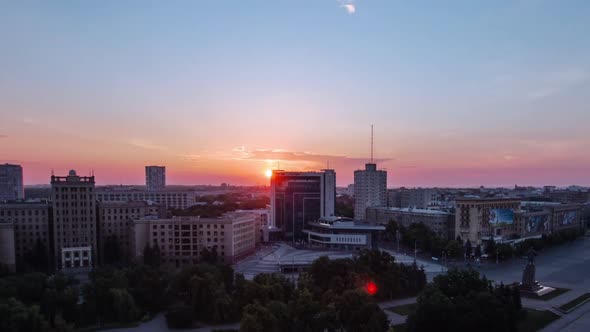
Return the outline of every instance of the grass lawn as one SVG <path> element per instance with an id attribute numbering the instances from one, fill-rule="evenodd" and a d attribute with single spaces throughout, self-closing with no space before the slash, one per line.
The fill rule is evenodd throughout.
<path id="1" fill-rule="evenodd" d="M 584 293 L 584 294 L 560 306 L 559 309 L 563 311 L 563 312 L 567 312 L 573 309 L 577 305 L 587 301 L 590 300 L 590 293 Z"/>
<path id="2" fill-rule="evenodd" d="M 415 311 L 417 306 L 417 303 L 412 303 L 408 304 L 391 307 L 385 309 L 395 313 L 403 316 L 407 316 Z"/>
<path id="3" fill-rule="evenodd" d="M 526 293 L 521 293 L 521 296 L 524 298 L 534 299 L 539 300 L 546 301 L 550 300 L 567 292 L 571 290 L 572 289 L 562 288 L 555 288 L 555 291 L 549 293 L 539 297 L 527 295 Z"/>
<path id="4" fill-rule="evenodd" d="M 518 332 L 533 332 L 538 331 L 548 325 L 552 322 L 560 318 L 560 316 L 548 310 L 542 311 L 530 309 L 524 309 L 526 312 L 525 316 L 518 324 Z"/>

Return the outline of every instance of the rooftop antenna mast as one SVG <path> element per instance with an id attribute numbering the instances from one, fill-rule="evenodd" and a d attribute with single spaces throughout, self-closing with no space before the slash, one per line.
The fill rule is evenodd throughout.
<path id="1" fill-rule="evenodd" d="M 371 125 L 371 163 L 373 163 L 373 125 Z"/>

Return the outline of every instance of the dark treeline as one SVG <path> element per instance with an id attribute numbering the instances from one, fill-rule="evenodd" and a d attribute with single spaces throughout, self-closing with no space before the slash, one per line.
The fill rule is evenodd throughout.
<path id="1" fill-rule="evenodd" d="M 266 196 L 250 197 L 250 195 L 240 194 L 222 194 L 220 195 L 211 195 L 201 196 L 197 198 L 197 202 L 206 203 L 203 205 L 195 205 L 183 210 L 179 209 L 170 209 L 172 215 L 177 216 L 200 216 L 204 218 L 214 218 L 219 217 L 225 213 L 241 209 L 245 210 L 260 209 L 266 208 L 266 207 L 270 202 L 270 198 Z M 214 202 L 220 202 L 215 205 Z"/>
<path id="2" fill-rule="evenodd" d="M 10 332 L 72 331 L 84 327 L 106 327 L 131 325 L 164 311 L 169 326 L 179 328 L 190 327 L 194 321 L 205 323 L 240 322 L 242 331 L 384 331 L 389 328 L 386 316 L 375 301 L 418 294 L 426 284 L 425 272 L 414 265 L 397 264 L 392 256 L 376 251 L 366 251 L 351 259 L 332 260 L 321 258 L 314 262 L 309 272 L 301 274 L 296 282 L 278 274 L 261 274 L 249 281 L 228 266 L 203 263 L 171 274 L 159 268 L 157 260 L 149 260 L 145 265 L 122 268 L 109 267 L 99 268 L 90 273 L 90 281 L 82 285 L 76 280 L 60 274 L 51 277 L 41 273 L 34 273 L 0 278 L 0 330 Z M 368 281 L 376 282 L 379 290 L 375 296 L 368 295 L 364 288 Z"/>
<path id="3" fill-rule="evenodd" d="M 506 243 L 497 243 L 492 240 L 487 242 L 485 246 L 478 245 L 473 247 L 469 240 L 465 241 L 459 236 L 455 239 L 449 240 L 444 237 L 438 236 L 425 225 L 422 223 L 414 223 L 406 227 L 393 220 L 391 220 L 386 227 L 384 234 L 384 240 L 395 243 L 397 234 L 401 235 L 400 244 L 413 250 L 415 246 L 419 250 L 429 253 L 432 257 L 441 257 L 444 253 L 448 258 L 461 259 L 465 257 L 480 257 L 485 254 L 492 259 L 506 260 L 511 258 L 524 256 L 531 247 L 538 251 L 552 246 L 561 244 L 572 241 L 579 237 L 584 235 L 584 230 L 579 229 L 562 231 L 551 234 L 543 234 L 541 238 L 527 239 L 514 245 Z"/>
<path id="4" fill-rule="evenodd" d="M 518 331 L 518 322 L 524 318 L 525 313 L 522 309 L 520 294 L 517 286 L 508 286 L 502 285 L 494 286 L 485 277 L 481 278 L 478 272 L 473 270 L 451 270 L 446 274 L 437 276 L 425 289 L 418 298 L 416 311 L 409 315 L 406 325 L 406 331 L 410 332 L 433 331 L 490 331 Z"/>

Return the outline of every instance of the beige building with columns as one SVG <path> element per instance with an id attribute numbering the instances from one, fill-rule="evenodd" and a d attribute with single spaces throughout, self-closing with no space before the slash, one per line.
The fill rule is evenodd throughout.
<path id="1" fill-rule="evenodd" d="M 51 198 L 53 205 L 53 225 L 55 265 L 57 269 L 70 268 L 91 267 L 97 252 L 96 207 L 95 182 L 94 176 L 79 176 L 72 169 L 67 176 L 51 176 Z"/>

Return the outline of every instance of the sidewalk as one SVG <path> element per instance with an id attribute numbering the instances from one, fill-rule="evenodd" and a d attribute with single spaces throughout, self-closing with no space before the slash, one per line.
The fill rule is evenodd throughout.
<path id="1" fill-rule="evenodd" d="M 391 325 L 397 325 L 406 323 L 407 316 L 403 316 L 386 309 L 389 308 L 407 304 L 416 303 L 416 297 L 410 297 L 412 298 L 399 299 L 388 301 L 378 303 L 379 307 L 385 312 L 389 319 Z"/>

